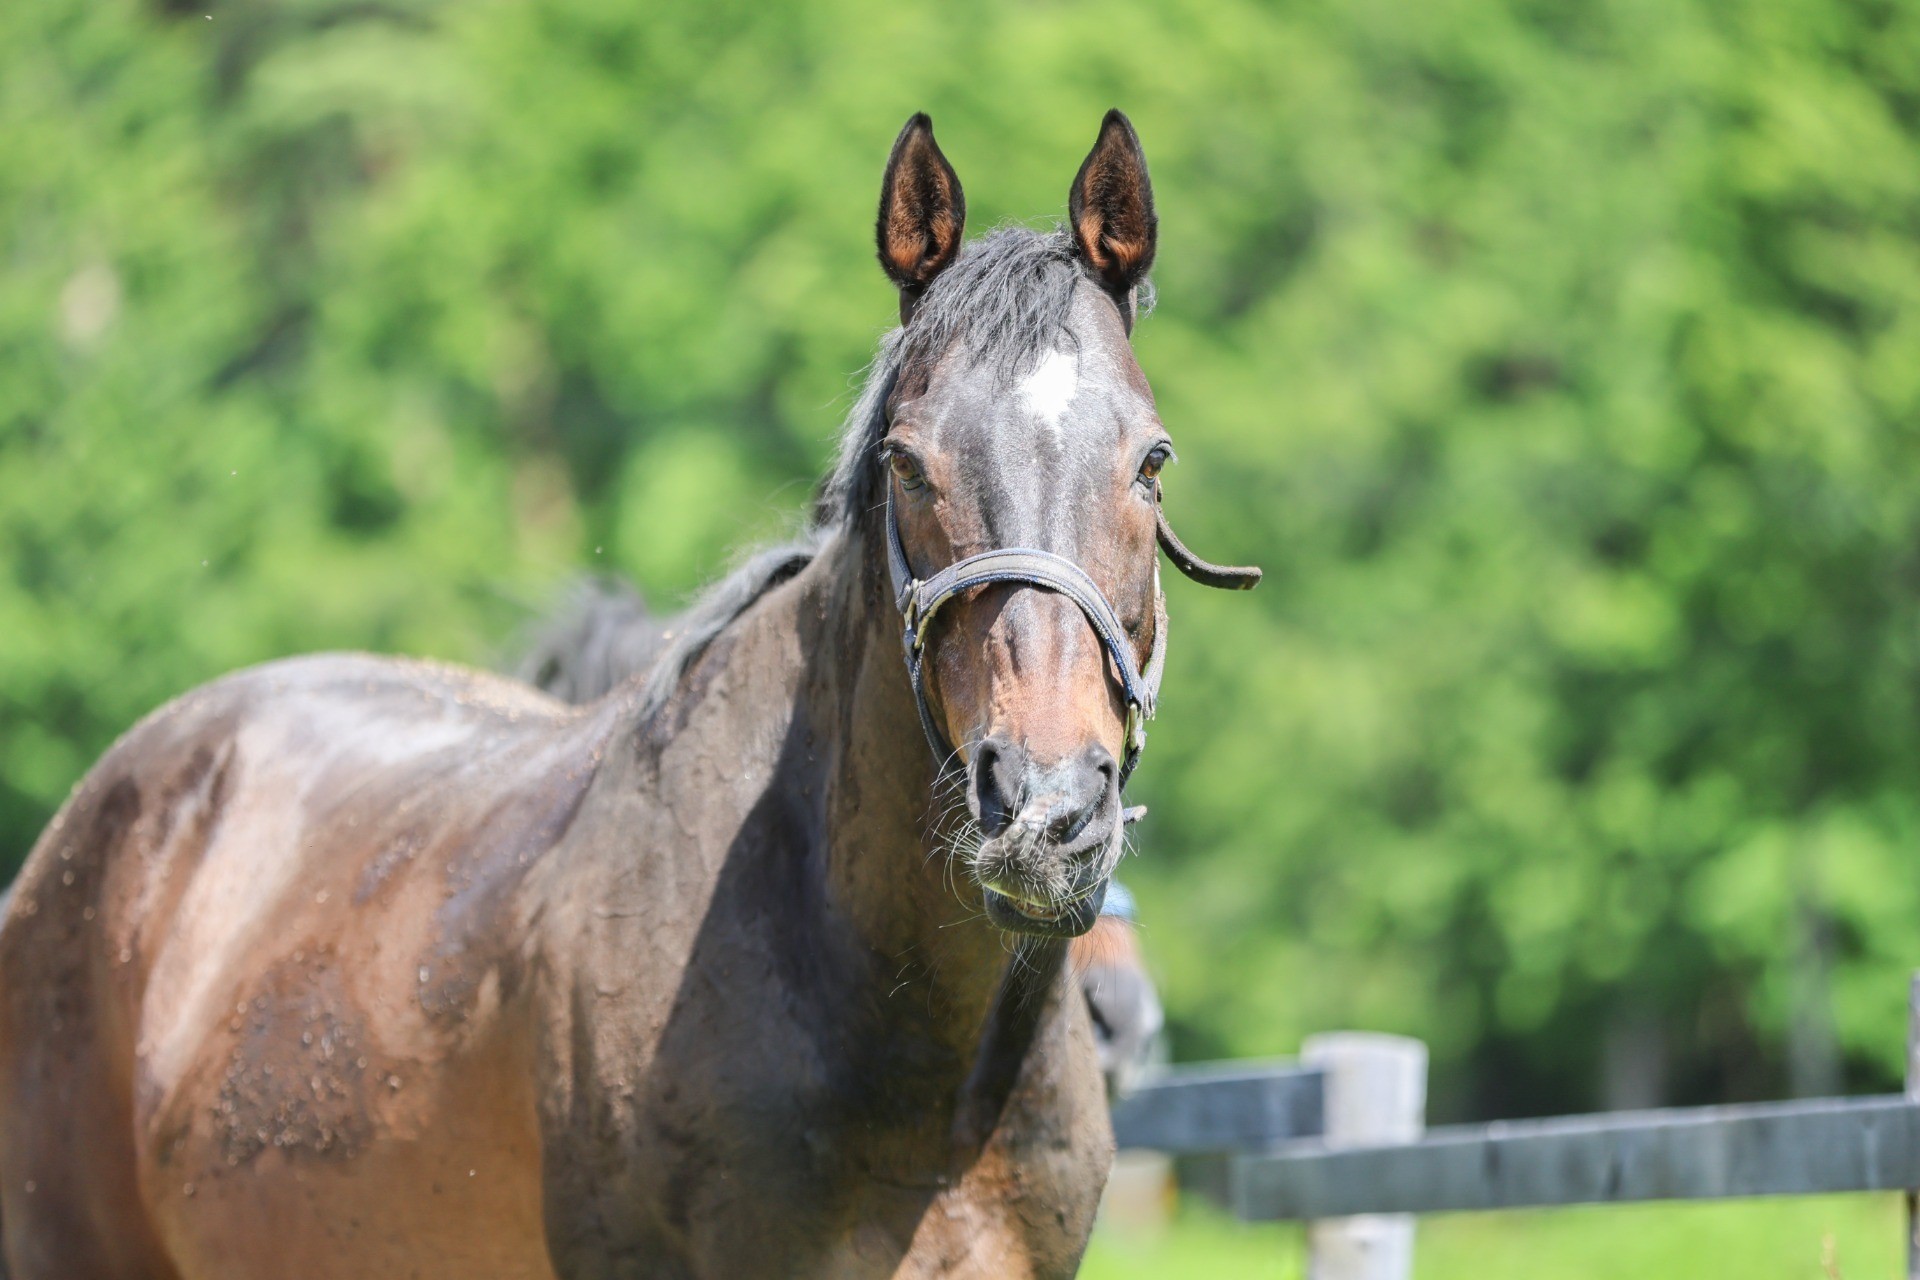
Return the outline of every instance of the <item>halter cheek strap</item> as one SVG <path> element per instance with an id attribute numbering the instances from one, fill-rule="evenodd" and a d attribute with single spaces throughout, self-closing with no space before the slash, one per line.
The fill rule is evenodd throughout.
<path id="1" fill-rule="evenodd" d="M 1146 667 L 1138 667 L 1122 621 L 1098 587 L 1078 564 L 1051 552 L 1022 548 L 992 550 L 962 559 L 924 580 L 915 579 L 900 536 L 891 477 L 883 477 L 888 568 L 896 605 L 904 621 L 903 648 L 922 728 L 942 768 L 954 753 L 933 717 L 926 693 L 923 662 L 928 630 L 939 609 L 959 593 L 984 585 L 1015 582 L 1062 593 L 1078 607 L 1093 628 L 1119 676 L 1126 707 L 1125 749 L 1118 780 L 1123 788 L 1145 749 L 1146 723 L 1154 715 L 1164 664 L 1169 625 L 1156 562 L 1154 581 L 1154 637 Z M 1174 534 L 1165 513 L 1157 480 L 1154 487 L 1157 541 L 1175 565 L 1196 583 L 1223 589 L 1246 590 L 1256 586 L 1263 576 L 1259 567 L 1214 565 L 1191 552 Z M 1129 822 L 1145 812 L 1129 809 Z"/>
<path id="2" fill-rule="evenodd" d="M 1070 599 L 1089 621 L 1119 676 L 1126 707 L 1125 754 L 1118 778 L 1123 787 L 1144 749 L 1146 721 L 1153 716 L 1164 664 L 1167 632 L 1166 612 L 1156 565 L 1154 591 L 1154 639 L 1146 666 L 1139 668 L 1119 615 L 1084 570 L 1067 558 L 1045 551 L 1019 548 L 994 550 L 967 557 L 923 580 L 914 577 L 902 543 L 894 507 L 893 484 L 886 482 L 886 517 L 888 565 L 895 602 L 904 620 L 903 643 L 907 667 L 923 729 L 938 759 L 944 764 L 954 751 L 933 717 L 926 694 L 923 664 L 926 641 L 932 621 L 944 605 L 962 592 L 993 583 L 1019 583 L 1054 591 Z"/>

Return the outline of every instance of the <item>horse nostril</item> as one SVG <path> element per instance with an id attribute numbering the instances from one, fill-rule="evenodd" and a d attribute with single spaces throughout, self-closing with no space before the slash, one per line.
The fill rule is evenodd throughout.
<path id="1" fill-rule="evenodd" d="M 1103 779 L 1101 785 L 1104 790 L 1113 788 L 1117 785 L 1118 763 L 1110 751 L 1105 746 L 1095 743 L 1087 753 L 1090 765 Z"/>
<path id="2" fill-rule="evenodd" d="M 985 834 L 991 837 L 999 834 L 1012 822 L 1018 807 L 1024 763 L 1023 752 L 1003 739 L 989 738 L 978 748 L 973 761 L 974 798 L 978 823 Z"/>
<path id="3" fill-rule="evenodd" d="M 1058 843 L 1068 843 L 1081 836 L 1106 809 L 1115 787 L 1117 766 L 1111 753 L 1103 746 L 1095 744 L 1084 752 L 1069 772 L 1064 800 L 1053 809 L 1048 822 L 1049 835 Z"/>

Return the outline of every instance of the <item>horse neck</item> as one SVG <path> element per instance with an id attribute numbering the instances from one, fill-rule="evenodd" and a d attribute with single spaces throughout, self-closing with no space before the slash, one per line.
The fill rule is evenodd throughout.
<path id="1" fill-rule="evenodd" d="M 841 678 L 809 681 L 804 715 L 833 728 L 823 819 L 825 899 L 854 942 L 884 963 L 889 1002 L 908 999 L 931 1012 L 936 1035 L 970 1052 L 1005 1029 L 1002 1006 L 1012 1002 L 1036 1010 L 1065 953 L 1059 947 L 1014 947 L 984 919 L 980 891 L 954 862 L 949 822 L 965 816 L 956 778 L 942 781 L 918 714 L 900 650 L 900 619 L 890 599 L 880 528 L 872 521 L 830 544 L 822 558 L 819 608 L 802 611 L 802 627 L 815 627 L 800 648 L 831 664 Z"/>

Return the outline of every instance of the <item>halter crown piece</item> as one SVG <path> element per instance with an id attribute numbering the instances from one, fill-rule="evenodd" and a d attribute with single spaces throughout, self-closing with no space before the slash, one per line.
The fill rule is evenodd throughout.
<path id="1" fill-rule="evenodd" d="M 1022 548 L 997 549 L 966 557 L 923 580 L 915 578 L 903 545 L 894 506 L 893 483 L 889 476 L 885 481 L 888 567 L 896 605 L 905 622 L 902 645 L 921 724 L 937 761 L 943 768 L 954 752 L 935 721 L 927 700 L 923 669 L 924 648 L 931 624 L 941 607 L 962 592 L 991 583 L 1018 583 L 1058 592 L 1073 602 L 1085 615 L 1117 670 L 1127 708 L 1124 756 L 1118 781 L 1123 789 L 1140 758 L 1146 741 L 1146 722 L 1153 717 L 1163 670 L 1167 639 L 1167 616 L 1156 564 L 1154 588 L 1154 636 L 1146 667 L 1140 669 L 1116 611 L 1087 573 L 1071 560 L 1047 551 Z M 1214 565 L 1192 554 L 1173 533 L 1166 518 L 1157 481 L 1155 495 L 1158 542 L 1178 568 L 1197 583 L 1223 589 L 1252 589 L 1262 578 L 1259 568 Z"/>

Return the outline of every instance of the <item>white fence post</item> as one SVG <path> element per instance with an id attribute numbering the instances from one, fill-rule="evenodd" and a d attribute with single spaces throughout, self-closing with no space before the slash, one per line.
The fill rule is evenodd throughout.
<path id="1" fill-rule="evenodd" d="M 1301 1062 L 1325 1072 L 1325 1141 L 1330 1148 L 1413 1141 L 1424 1131 L 1428 1055 L 1424 1043 L 1406 1037 L 1369 1033 L 1330 1033 L 1309 1038 L 1302 1047 Z M 1367 1215 L 1309 1223 L 1307 1280 L 1412 1280 L 1415 1219 L 1409 1215 Z"/>

